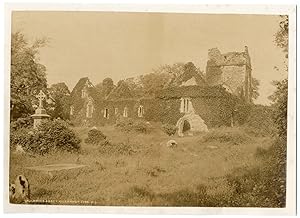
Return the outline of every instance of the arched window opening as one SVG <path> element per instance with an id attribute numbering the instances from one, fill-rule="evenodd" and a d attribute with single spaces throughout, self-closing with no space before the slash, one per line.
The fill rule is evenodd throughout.
<path id="1" fill-rule="evenodd" d="M 74 106 L 70 106 L 70 115 L 74 115 Z"/>
<path id="2" fill-rule="evenodd" d="M 86 117 L 88 118 L 92 118 L 92 114 L 94 109 L 92 102 L 89 102 L 87 105 L 87 110 Z"/>
<path id="3" fill-rule="evenodd" d="M 138 109 L 138 117 L 143 117 L 144 113 L 144 108 L 141 104 Z"/>
<path id="4" fill-rule="evenodd" d="M 123 117 L 128 117 L 128 109 L 129 108 L 125 107 L 123 113 Z"/>
<path id="5" fill-rule="evenodd" d="M 191 102 L 190 98 L 181 98 L 181 102 L 180 111 L 182 113 L 188 113 L 192 110 L 191 106 Z"/>
<path id="6" fill-rule="evenodd" d="M 87 97 L 87 93 L 85 89 L 83 89 L 81 95 L 82 99 L 83 98 Z"/>
<path id="7" fill-rule="evenodd" d="M 107 118 L 108 120 L 109 116 L 109 111 L 106 107 L 104 110 L 104 118 Z"/>

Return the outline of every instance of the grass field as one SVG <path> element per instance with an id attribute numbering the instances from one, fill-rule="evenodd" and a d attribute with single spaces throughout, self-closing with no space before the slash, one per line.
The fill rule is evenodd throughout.
<path id="1" fill-rule="evenodd" d="M 189 205 L 190 198 L 196 198 L 202 195 L 208 195 L 212 196 L 233 191 L 226 182 L 226 176 L 236 168 L 257 166 L 261 162 L 256 157 L 257 148 L 268 148 L 271 144 L 273 139 L 266 137 L 256 137 L 250 136 L 243 132 L 243 129 L 231 128 L 214 129 L 209 132 L 193 136 L 179 137 L 169 137 L 158 128 L 154 128 L 149 134 L 123 133 L 112 126 L 98 127 L 112 142 L 117 143 L 121 142 L 126 143 L 133 147 L 134 152 L 130 155 L 108 154 L 101 154 L 97 145 L 84 144 L 84 140 L 87 136 L 89 128 L 73 128 L 82 140 L 80 153 L 61 153 L 49 154 L 45 156 L 11 153 L 10 158 L 10 182 L 12 182 L 19 173 L 27 177 L 31 186 L 31 200 L 51 200 L 47 203 L 60 204 L 85 204 L 108 205 L 141 205 L 145 206 L 158 205 L 166 206 L 171 205 L 176 205 L 176 198 L 180 195 L 180 205 L 184 206 Z M 75 163 L 87 165 L 86 167 L 75 169 L 57 171 L 51 176 L 43 172 L 26 169 L 28 167 L 59 163 Z M 166 142 L 171 139 L 177 140 L 178 145 L 175 149 L 166 147 Z"/>

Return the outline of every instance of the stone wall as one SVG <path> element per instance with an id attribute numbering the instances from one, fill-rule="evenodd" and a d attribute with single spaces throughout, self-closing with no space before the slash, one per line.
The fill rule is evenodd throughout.
<path id="1" fill-rule="evenodd" d="M 78 121 L 75 125 L 85 125 L 89 126 L 98 125 L 111 125 L 115 123 L 119 116 L 123 116 L 124 107 L 127 107 L 128 113 L 128 117 L 136 119 L 143 119 L 147 121 L 161 122 L 175 125 L 179 119 L 186 114 L 180 112 L 181 101 L 179 98 L 163 99 L 157 99 L 126 100 L 97 102 L 92 118 L 85 118 L 86 110 L 86 103 L 85 105 L 77 116 L 73 116 L 73 121 Z M 208 128 L 222 126 L 230 126 L 232 112 L 235 104 L 232 100 L 225 97 L 199 97 L 195 98 L 191 98 L 191 100 L 195 113 L 203 119 Z M 141 104 L 144 109 L 143 117 L 138 117 L 138 109 Z M 103 116 L 106 108 L 108 111 L 108 117 Z"/>
<path id="2" fill-rule="evenodd" d="M 247 101 L 251 101 L 251 77 L 252 79 L 251 70 L 251 64 L 250 57 L 246 46 L 244 52 L 231 52 L 223 54 L 216 48 L 210 49 L 208 54 L 208 58 L 206 70 L 206 77 L 208 85 L 212 86 L 221 85 L 228 88 L 235 95 L 243 98 Z"/>

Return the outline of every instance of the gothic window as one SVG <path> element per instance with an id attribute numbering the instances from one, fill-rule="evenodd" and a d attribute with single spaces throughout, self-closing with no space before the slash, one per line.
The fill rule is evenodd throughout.
<path id="1" fill-rule="evenodd" d="M 108 120 L 109 114 L 108 112 L 109 112 L 107 108 L 105 108 L 104 111 L 104 118 L 107 118 Z"/>
<path id="2" fill-rule="evenodd" d="M 88 118 L 92 118 L 92 114 L 94 109 L 92 102 L 90 102 L 87 104 L 87 108 L 86 117 Z"/>
<path id="3" fill-rule="evenodd" d="M 128 117 L 128 109 L 129 108 L 125 107 L 123 113 L 123 117 Z"/>
<path id="4" fill-rule="evenodd" d="M 144 111 L 144 110 L 143 106 L 140 105 L 138 109 L 138 117 L 143 117 Z"/>
<path id="5" fill-rule="evenodd" d="M 82 93 L 81 97 L 84 98 L 87 96 L 86 90 L 84 89 L 83 88 L 81 95 Z"/>
<path id="6" fill-rule="evenodd" d="M 74 106 L 71 106 L 70 109 L 70 115 L 74 115 Z"/>
<path id="7" fill-rule="evenodd" d="M 181 98 L 181 102 L 180 111 L 182 113 L 186 113 L 190 112 L 191 108 L 190 109 L 191 103 L 190 98 Z"/>

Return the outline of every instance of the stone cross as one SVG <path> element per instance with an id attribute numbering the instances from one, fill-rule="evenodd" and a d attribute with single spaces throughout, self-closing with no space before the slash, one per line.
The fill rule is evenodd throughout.
<path id="1" fill-rule="evenodd" d="M 39 99 L 39 108 L 43 108 L 42 103 L 42 102 L 45 98 L 46 96 L 42 90 L 40 90 L 39 94 L 35 97 Z"/>

